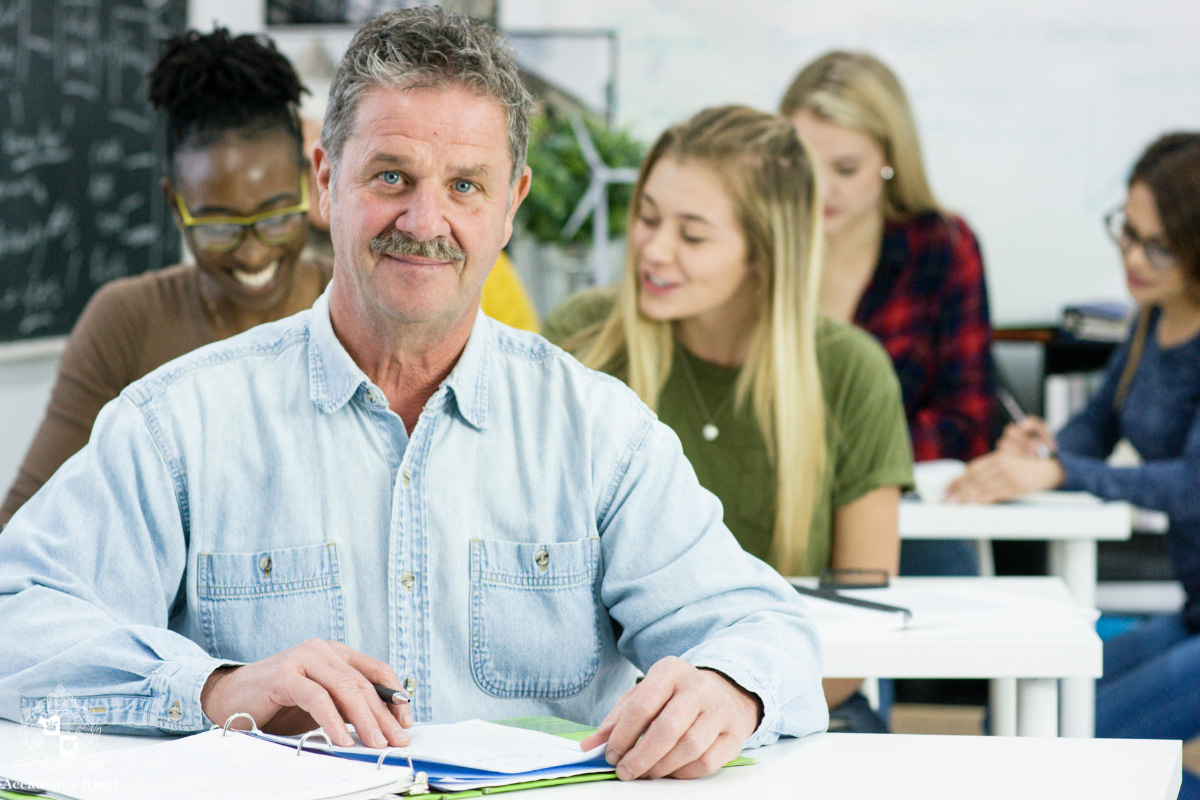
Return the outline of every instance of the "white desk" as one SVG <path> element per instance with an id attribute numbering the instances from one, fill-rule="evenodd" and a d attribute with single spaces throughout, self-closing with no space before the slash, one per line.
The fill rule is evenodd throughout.
<path id="1" fill-rule="evenodd" d="M 1079 604 L 1088 608 L 1096 606 L 1096 541 L 1128 540 L 1131 536 L 1133 511 L 1129 504 L 1121 502 L 1065 503 L 1016 502 L 993 505 L 931 503 L 905 499 L 900 504 L 899 530 L 902 539 L 955 539 L 1044 540 L 1049 542 L 1050 573 L 1061 577 Z M 1062 687 L 1063 736 L 1090 737 L 1094 730 L 1094 681 L 1090 679 L 1068 680 Z"/>
<path id="2" fill-rule="evenodd" d="M 924 678 L 983 678 L 992 680 L 992 728 L 996 734 L 1051 737 L 1058 734 L 1058 678 L 1098 678 L 1102 669 L 1102 645 L 1091 624 L 1082 619 L 1051 619 L 1043 624 L 962 626 L 944 630 L 869 630 L 820 627 L 824 656 L 823 677 Z M 1001 577 L 997 578 L 896 578 L 894 586 L 919 588 L 938 587 L 952 593 L 955 586 L 977 585 L 1056 602 L 1074 603 L 1061 579 L 1054 577 Z M 1064 708 L 1064 727 L 1076 709 Z M 791 579 L 802 584 L 806 579 Z"/>
<path id="3" fill-rule="evenodd" d="M 1028 739 L 966 736 L 820 734 L 746 752 L 761 762 L 754 766 L 732 768 L 700 781 L 639 781 L 621 785 L 614 781 L 566 785 L 528 795 L 543 800 L 591 800 L 655 798 L 697 800 L 727 800 L 731 797 L 780 798 L 802 797 L 806 800 L 960 800 L 967 797 L 983 800 L 1058 800 L 1077 797 L 1092 800 L 1170 800 L 1177 797 L 1181 779 L 1181 742 L 1161 740 Z M 26 760 L 20 726 L 0 720 L 0 764 Z M 143 737 L 98 736 L 88 745 L 92 752 L 150 744 L 160 740 Z"/>

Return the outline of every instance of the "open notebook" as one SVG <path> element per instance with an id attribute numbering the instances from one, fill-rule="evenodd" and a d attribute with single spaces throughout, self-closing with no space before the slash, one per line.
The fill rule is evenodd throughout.
<path id="1" fill-rule="evenodd" d="M 480 720 L 469 720 L 450 724 L 419 724 L 408 730 L 412 742 L 408 746 L 388 752 L 366 746 L 356 739 L 356 745 L 349 747 L 332 746 L 322 737 L 309 735 L 302 744 L 305 750 L 375 764 L 382 754 L 386 764 L 406 765 L 411 761 L 414 769 L 424 773 L 431 787 L 447 791 L 458 791 L 513 784 L 534 780 L 548 780 L 592 773 L 613 772 L 614 768 L 605 761 L 603 744 L 586 752 L 581 750 L 577 741 L 537 730 L 518 728 Z M 300 746 L 301 736 L 286 737 L 256 732 L 257 737 L 294 749 Z"/>

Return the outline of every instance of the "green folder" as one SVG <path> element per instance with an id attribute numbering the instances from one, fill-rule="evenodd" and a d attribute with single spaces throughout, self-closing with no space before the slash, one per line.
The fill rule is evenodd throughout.
<path id="1" fill-rule="evenodd" d="M 615 772 L 592 773 L 546 780 L 537 780 L 459 792 L 438 792 L 434 789 L 431 794 L 419 796 L 433 800 L 454 800 L 498 793 L 574 783 L 617 779 Z M 560 718 L 545 716 L 534 716 L 500 720 L 495 720 L 496 724 L 548 733 L 575 741 L 581 741 L 597 729 Z M 750 765 L 758 762 L 754 759 L 742 755 L 727 763 L 726 767 Z"/>

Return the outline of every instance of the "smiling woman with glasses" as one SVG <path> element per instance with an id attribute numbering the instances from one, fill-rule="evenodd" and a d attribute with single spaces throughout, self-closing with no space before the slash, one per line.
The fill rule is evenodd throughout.
<path id="1" fill-rule="evenodd" d="M 1119 500 L 1166 513 L 1171 523 L 1166 540 L 1174 569 L 1187 595 L 1181 611 L 1156 618 L 1105 645 L 1103 675 L 1096 687 L 1096 734 L 1101 737 L 1190 739 L 1200 734 L 1200 577 L 1200 161 L 1200 133 L 1165 135 L 1149 147 L 1133 168 L 1124 205 L 1103 219 L 1119 251 L 1130 292 L 1139 307 L 1132 333 L 1110 359 L 1101 388 L 1085 408 L 1054 437 L 1039 419 L 1008 426 L 996 452 L 971 462 L 964 477 L 948 490 L 958 501 L 1001 501 L 1028 491 L 1058 488 L 1087 491 L 1104 499 Z M 1111 466 L 1105 461 L 1120 439 L 1129 441 L 1142 457 L 1140 466 Z M 1200 799 L 1200 778 L 1185 770 L 1180 798 Z M 1037 457 L 1038 446 L 1052 457 Z"/>
<path id="2" fill-rule="evenodd" d="M 291 65 L 266 37 L 234 36 L 221 28 L 207 35 L 192 31 L 171 39 L 149 77 L 150 102 L 166 116 L 166 177 L 162 189 L 194 261 L 112 282 L 96 293 L 79 319 L 65 349 L 47 413 L 0 512 L 0 528 L 88 438 L 96 416 L 125 386 L 166 362 L 196 348 L 309 308 L 332 277 L 331 264 L 301 257 L 307 237 L 306 213 L 310 206 L 308 168 L 297 110 L 303 87 Z"/>
<path id="3" fill-rule="evenodd" d="M 264 245 L 271 247 L 283 246 L 293 241 L 307 230 L 306 215 L 310 208 L 308 180 L 300 180 L 300 203 L 281 209 L 275 209 L 248 216 L 216 216 L 194 217 L 189 211 L 185 201 L 177 191 L 172 191 L 172 196 L 183 226 L 189 230 L 194 246 L 200 251 L 223 253 L 234 251 L 241 247 L 247 231 L 253 231 L 254 236 Z"/>

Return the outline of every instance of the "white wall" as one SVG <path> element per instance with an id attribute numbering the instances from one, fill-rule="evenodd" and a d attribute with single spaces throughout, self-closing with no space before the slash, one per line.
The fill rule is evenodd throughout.
<path id="1" fill-rule="evenodd" d="M 1178 128 L 1200 129 L 1200 4 L 1192 0 L 929 0 L 760 0 L 734 4 L 721 0 L 593 0 L 569 4 L 555 0 L 501 0 L 501 25 L 508 28 L 561 27 L 611 27 L 619 32 L 618 118 L 647 140 L 704 106 L 736 101 L 771 110 L 800 66 L 830 48 L 869 49 L 891 65 L 905 83 L 916 111 L 934 187 L 945 206 L 960 210 L 980 234 L 987 264 L 994 317 L 1001 323 L 1056 321 L 1061 305 L 1081 299 L 1125 296 L 1118 261 L 1100 226 L 1100 215 L 1121 199 L 1124 175 L 1140 149 L 1159 133 Z"/>

